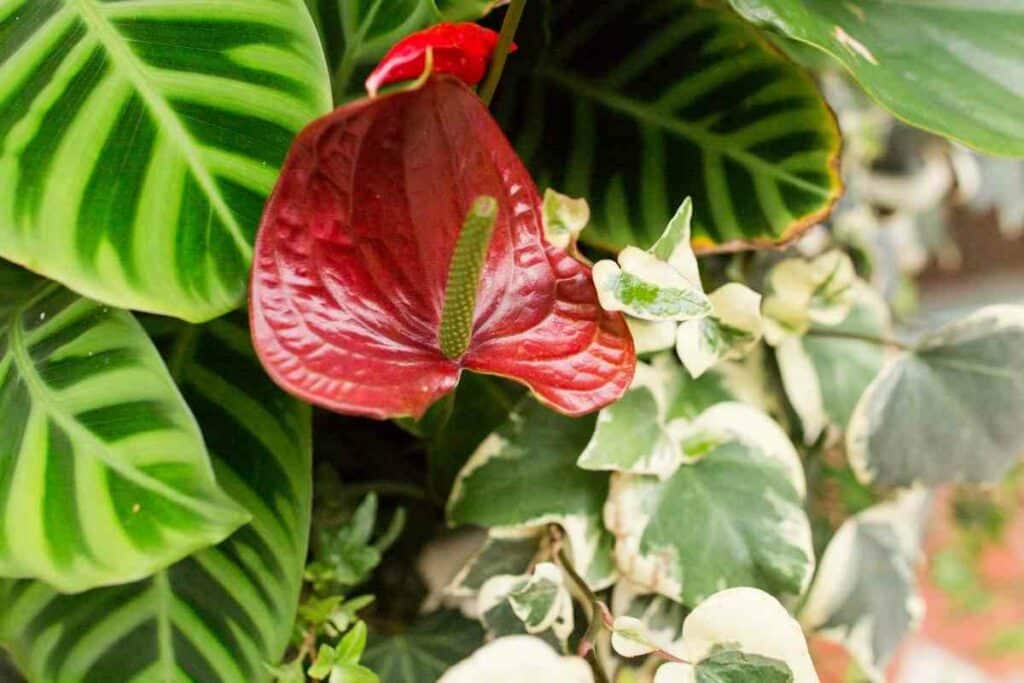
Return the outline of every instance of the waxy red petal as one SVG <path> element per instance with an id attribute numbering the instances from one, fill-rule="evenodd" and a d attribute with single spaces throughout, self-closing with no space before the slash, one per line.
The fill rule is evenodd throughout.
<path id="1" fill-rule="evenodd" d="M 435 75 L 420 89 L 354 102 L 311 124 L 296 140 L 265 213 L 257 241 L 251 297 L 254 342 L 266 368 L 281 386 L 309 401 L 342 412 L 382 418 L 422 414 L 431 403 L 454 387 L 462 368 L 507 376 L 528 385 L 540 399 L 566 414 L 585 414 L 616 400 L 629 385 L 635 365 L 633 344 L 622 316 L 601 310 L 588 267 L 543 240 L 540 197 L 526 169 L 481 101 L 461 81 Z M 475 198 L 484 194 L 498 199 L 499 210 L 474 312 L 474 333 L 464 357 L 451 361 L 441 354 L 438 336 L 448 267 L 463 220 Z"/>
<path id="2" fill-rule="evenodd" d="M 485 76 L 490 59 L 498 39 L 498 33 L 473 23 L 461 23 L 441 23 L 408 36 L 394 45 L 386 54 L 366 80 L 366 89 L 372 96 L 384 85 L 419 78 L 426 68 L 426 52 L 429 47 L 433 53 L 432 74 L 448 73 L 455 76 L 470 86 L 478 84 Z M 516 47 L 512 45 L 509 51 L 515 51 Z"/>

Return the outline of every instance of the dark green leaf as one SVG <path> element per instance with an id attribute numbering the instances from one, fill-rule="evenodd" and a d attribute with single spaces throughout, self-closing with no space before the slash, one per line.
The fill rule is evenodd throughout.
<path id="1" fill-rule="evenodd" d="M 456 611 L 443 611 L 426 615 L 402 632 L 388 636 L 371 634 L 368 646 L 363 657 L 363 664 L 376 672 L 383 683 L 423 683 L 427 681 L 436 681 L 446 669 L 468 656 L 483 644 L 484 636 L 483 629 L 477 621 L 467 619 Z"/>

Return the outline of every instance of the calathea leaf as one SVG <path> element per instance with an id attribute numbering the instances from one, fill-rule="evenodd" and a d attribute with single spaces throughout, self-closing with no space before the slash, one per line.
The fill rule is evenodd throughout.
<path id="1" fill-rule="evenodd" d="M 716 405 L 696 419 L 682 442 L 686 455 L 699 458 L 692 464 L 682 464 L 665 480 L 643 475 L 614 473 L 604 515 L 607 526 L 615 536 L 615 561 L 622 575 L 641 588 L 693 606 L 723 586 L 758 586 L 777 594 L 801 595 L 809 581 L 814 563 L 809 522 L 803 510 L 804 486 L 802 464 L 784 432 L 765 415 L 744 404 L 725 403 Z"/>
<path id="2" fill-rule="evenodd" d="M 812 664 L 801 627 L 778 601 L 767 593 L 751 588 L 733 588 L 716 593 L 700 604 L 687 617 L 684 623 L 682 639 L 678 652 L 687 663 L 668 663 L 659 668 L 655 679 L 656 683 L 743 683 L 750 681 L 769 683 L 817 683 L 818 679 Z"/>
<path id="3" fill-rule="evenodd" d="M 1024 115 L 1024 95 L 1018 87 L 1024 65 L 1017 39 L 1024 31 L 1024 16 L 1016 3 L 987 0 L 945 0 L 936 3 L 911 0 L 865 0 L 854 4 L 828 0 L 731 0 L 733 6 L 748 19 L 774 28 L 799 41 L 818 47 L 839 60 L 870 94 L 897 117 L 913 125 L 951 137 L 997 155 L 1024 156 L 1024 134 L 1019 123 Z"/>
<path id="4" fill-rule="evenodd" d="M 0 576 L 41 579 L 63 591 L 72 592 L 141 578 L 200 548 L 218 542 L 247 520 L 248 515 L 217 486 L 200 430 L 151 341 L 130 314 L 81 297 L 60 286 L 0 262 L 0 384 L 0 499 L 6 524 L 0 531 Z"/>
<path id="5" fill-rule="evenodd" d="M 5 583 L 0 601 L 0 638 L 31 681 L 62 683 L 89 681 L 233 683 L 268 679 L 266 665 L 276 662 L 286 647 L 294 619 L 306 550 L 311 499 L 310 408 L 283 395 L 262 373 L 249 345 L 244 325 L 222 320 L 200 327 L 187 327 L 167 340 L 167 355 L 186 400 L 202 426 L 217 476 L 230 496 L 252 514 L 252 520 L 218 545 L 200 551 L 144 580 L 70 596 L 60 595 L 42 582 L 22 581 Z M 145 386 L 145 382 L 136 380 L 107 386 Z"/>
<path id="6" fill-rule="evenodd" d="M 885 340 L 891 333 L 890 313 L 885 302 L 877 292 L 862 281 L 853 287 L 854 298 L 853 305 L 845 319 L 837 325 L 815 325 L 804 336 L 788 336 L 774 349 L 786 394 L 802 423 L 804 441 L 809 444 L 815 442 L 826 427 L 831 424 L 841 429 L 845 428 L 858 400 L 872 380 L 876 377 L 884 364 L 886 349 L 877 342 L 833 336 L 837 334 L 863 335 Z"/>
<path id="7" fill-rule="evenodd" d="M 1020 417 L 1024 412 L 1024 307 L 992 305 L 923 337 L 913 348 L 889 362 L 863 393 L 849 422 L 846 442 L 849 459 L 860 479 L 886 485 L 935 484 L 957 481 L 997 483 L 1024 453 L 1024 432 L 1020 427 Z"/>
<path id="8" fill-rule="evenodd" d="M 761 340 L 763 325 L 760 309 L 761 296 L 741 283 L 727 283 L 707 296 L 711 312 L 705 317 L 682 322 L 677 330 L 675 344 L 678 357 L 693 377 L 698 377 L 722 360 L 741 358 Z"/>
<path id="9" fill-rule="evenodd" d="M 478 622 L 464 617 L 456 611 L 440 611 L 420 617 L 413 624 L 402 631 L 388 635 L 371 633 L 362 660 L 363 665 L 371 669 L 386 683 L 417 683 L 440 680 L 445 671 L 480 648 L 484 642 L 484 631 Z"/>
<path id="10" fill-rule="evenodd" d="M 202 3 L 180 0 L 63 2 L 59 0 L 1 0 L 0 5 L 0 181 L 0 254 L 107 304 L 167 314 L 194 321 L 207 320 L 237 307 L 243 298 L 259 214 L 292 138 L 308 121 L 331 108 L 327 72 L 313 26 L 302 0 Z"/>
<path id="11" fill-rule="evenodd" d="M 608 493 L 608 475 L 579 469 L 575 463 L 594 430 L 595 417 L 574 419 L 552 412 L 527 397 L 501 427 L 485 440 L 460 472 L 447 505 L 448 520 L 455 524 L 475 524 L 492 527 L 522 527 L 556 523 L 564 528 L 570 542 L 574 565 L 595 589 L 607 587 L 614 578 L 614 568 L 611 564 L 611 537 L 600 522 L 601 510 Z"/>
<path id="12" fill-rule="evenodd" d="M 463 369 L 508 377 L 527 385 L 542 401 L 568 414 L 584 414 L 616 400 L 630 383 L 636 356 L 623 317 L 600 310 L 588 267 L 544 241 L 540 199 L 530 177 L 482 102 L 467 86 L 447 75 L 434 75 L 418 88 L 348 104 L 310 126 L 297 139 L 265 214 L 258 238 L 251 297 L 254 340 L 269 374 L 291 392 L 332 410 L 375 417 L 420 416 L 430 404 L 454 388 Z M 456 298 L 466 323 L 467 347 L 454 352 L 442 344 L 449 269 L 466 262 L 455 257 L 466 227 L 477 224 L 470 211 L 483 196 L 497 199 L 489 246 L 473 281 L 476 297 Z M 397 175 L 395 168 L 415 169 Z"/>
<path id="13" fill-rule="evenodd" d="M 807 600 L 800 614 L 800 620 L 807 628 L 844 645 L 874 681 L 884 681 L 884 670 L 899 644 L 916 626 L 923 615 L 924 603 L 918 592 L 916 579 L 922 532 L 931 498 L 920 490 L 903 493 L 896 500 L 871 507 L 844 522 L 827 546 Z"/>
<path id="14" fill-rule="evenodd" d="M 652 3 L 594 3 L 581 0 L 563 0 L 553 9 L 550 35 L 559 37 L 545 50 L 532 50 L 523 36 L 523 49 L 511 62 L 496 109 L 527 164 L 544 184 L 590 201 L 593 226 L 581 236 L 584 242 L 616 253 L 628 245 L 651 245 L 685 195 L 695 199 L 694 244 L 700 250 L 718 250 L 788 241 L 826 214 L 841 190 L 835 166 L 840 143 L 836 123 L 810 78 L 768 45 L 754 28 L 723 8 L 686 0 Z M 542 2 L 531 8 L 539 16 L 545 14 Z"/>

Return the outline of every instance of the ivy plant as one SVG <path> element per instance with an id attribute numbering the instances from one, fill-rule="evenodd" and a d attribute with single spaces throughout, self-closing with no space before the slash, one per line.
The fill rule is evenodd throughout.
<path id="1" fill-rule="evenodd" d="M 919 566 L 934 488 L 995 486 L 1018 466 L 1024 443 L 1024 307 L 1006 302 L 947 314 L 942 325 L 918 324 L 915 276 L 931 256 L 950 262 L 946 200 L 996 205 L 1004 225 L 1020 213 L 1006 184 L 1020 163 L 977 155 L 1024 156 L 1022 5 L 962 0 L 675 0 L 586 3 L 581 0 L 0 0 L 0 536 L 0 668 L 35 681 L 429 683 L 818 682 L 812 642 L 826 639 L 849 654 L 853 675 L 877 682 L 922 618 Z"/>

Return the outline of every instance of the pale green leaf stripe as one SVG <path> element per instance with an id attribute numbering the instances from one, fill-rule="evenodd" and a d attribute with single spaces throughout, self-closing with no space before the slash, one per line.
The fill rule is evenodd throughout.
<path id="1" fill-rule="evenodd" d="M 699 250 L 727 250 L 787 241 L 826 215 L 841 190 L 836 166 L 840 143 L 836 122 L 811 79 L 767 44 L 757 31 L 727 10 L 687 0 L 644 3 L 614 0 L 596 6 L 582 0 L 565 0 L 557 4 L 550 33 L 559 37 L 547 52 L 538 48 L 532 64 L 530 54 L 516 55 L 496 109 L 538 182 L 589 200 L 592 208 L 591 226 L 580 235 L 584 242 L 616 253 L 628 244 L 645 248 L 654 242 L 684 196 L 694 199 L 693 243 Z"/>
<path id="2" fill-rule="evenodd" d="M 129 313 L 96 304 L 52 283 L 33 278 L 5 291 L 6 311 L 0 322 L 0 577 L 39 578 L 65 591 L 72 592 L 141 578 L 200 548 L 220 541 L 249 517 L 217 487 L 200 430 L 147 336 Z M 0 273 L 14 270 L 0 265 Z"/>
<path id="3" fill-rule="evenodd" d="M 65 597 L 40 582 L 7 582 L 0 591 L 0 635 L 27 676 L 33 681 L 63 683 L 180 683 L 249 683 L 269 678 L 263 664 L 278 661 L 287 644 L 297 604 L 306 549 L 311 498 L 310 463 L 310 415 L 308 407 L 287 397 L 266 378 L 248 347 L 247 332 L 240 324 L 218 321 L 201 328 L 187 328 L 171 340 L 166 353 L 187 401 L 199 420 L 210 447 L 217 476 L 231 496 L 251 512 L 253 520 L 220 545 L 199 552 L 146 580 Z"/>
<path id="4" fill-rule="evenodd" d="M 235 307 L 242 297 L 262 207 L 293 136 L 304 125 L 330 108 L 328 77 L 314 27 L 302 0 L 0 0 L 0 187 L 0 254 L 93 298 L 117 306 L 157 312 L 197 321 L 212 318 Z"/>

